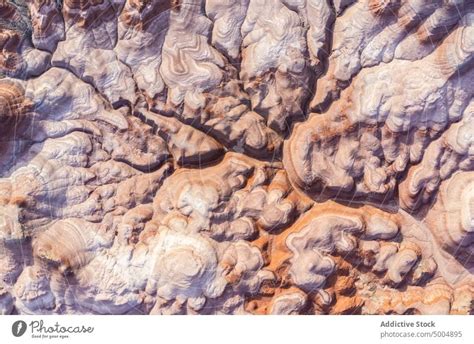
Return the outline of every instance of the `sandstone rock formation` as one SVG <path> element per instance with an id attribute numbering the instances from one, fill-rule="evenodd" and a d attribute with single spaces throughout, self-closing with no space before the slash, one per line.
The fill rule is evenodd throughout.
<path id="1" fill-rule="evenodd" d="M 468 0 L 109 0 L 0 0 L 0 314 L 474 314 L 474 1 Z"/>

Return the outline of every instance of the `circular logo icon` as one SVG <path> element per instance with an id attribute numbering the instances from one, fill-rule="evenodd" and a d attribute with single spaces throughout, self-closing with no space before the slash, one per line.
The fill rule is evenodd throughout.
<path id="1" fill-rule="evenodd" d="M 21 320 L 17 320 L 19 321 L 15 321 L 12 326 L 12 334 L 16 337 L 20 337 L 25 333 L 27 329 L 27 323 Z"/>

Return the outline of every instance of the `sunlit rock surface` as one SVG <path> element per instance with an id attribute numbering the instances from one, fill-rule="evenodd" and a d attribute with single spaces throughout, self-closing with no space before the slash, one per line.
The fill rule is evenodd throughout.
<path id="1" fill-rule="evenodd" d="M 474 303 L 474 1 L 340 0 L 30 0 L 0 0 L 0 314 L 473 314 Z"/>

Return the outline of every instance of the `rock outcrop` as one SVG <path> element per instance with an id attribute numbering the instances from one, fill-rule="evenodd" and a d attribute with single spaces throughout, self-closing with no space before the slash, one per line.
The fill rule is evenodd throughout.
<path id="1" fill-rule="evenodd" d="M 22 1 L 0 0 L 0 314 L 473 314 L 474 293 L 474 1 L 344 0 L 42 0 Z"/>

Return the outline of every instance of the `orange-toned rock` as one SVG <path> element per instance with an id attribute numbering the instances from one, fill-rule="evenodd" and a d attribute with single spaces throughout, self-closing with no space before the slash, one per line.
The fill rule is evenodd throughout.
<path id="1" fill-rule="evenodd" d="M 474 256 L 474 21 L 472 1 L 344 0 L 44 0 L 16 1 L 0 0 L 0 314 L 468 314 L 473 312 Z"/>

